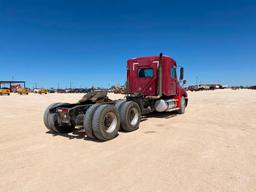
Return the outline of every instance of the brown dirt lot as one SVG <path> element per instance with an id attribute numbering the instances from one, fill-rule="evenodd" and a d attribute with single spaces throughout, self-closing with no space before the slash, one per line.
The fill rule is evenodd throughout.
<path id="1" fill-rule="evenodd" d="M 51 103 L 59 101 L 74 102 L 81 98 L 82 94 L 57 94 L 21 96 L 17 95 L 5 96 L 0 97 L 0 129 L 0 191 L 117 191 L 137 191 L 154 192 L 159 191 L 163 192 L 170 191 L 221 191 L 256 192 L 256 91 L 250 90 L 218 90 L 193 93 L 189 92 L 189 105 L 184 115 L 175 115 L 157 114 L 149 116 L 141 123 L 139 130 L 129 133 L 121 133 L 116 139 L 106 142 L 97 142 L 84 139 L 83 134 L 65 135 L 55 135 L 48 133 L 42 121 L 44 109 Z M 115 98 L 119 95 L 110 95 L 111 98 Z"/>

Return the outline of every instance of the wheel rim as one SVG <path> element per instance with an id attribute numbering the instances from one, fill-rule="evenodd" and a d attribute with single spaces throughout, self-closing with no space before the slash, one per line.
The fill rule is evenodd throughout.
<path id="1" fill-rule="evenodd" d="M 104 126 L 107 133 L 111 133 L 116 129 L 117 123 L 117 118 L 116 114 L 112 112 L 108 112 L 105 116 L 104 121 Z"/>
<path id="2" fill-rule="evenodd" d="M 139 119 L 139 111 L 135 108 L 131 108 L 129 115 L 130 124 L 133 126 L 135 126 L 137 123 Z"/>

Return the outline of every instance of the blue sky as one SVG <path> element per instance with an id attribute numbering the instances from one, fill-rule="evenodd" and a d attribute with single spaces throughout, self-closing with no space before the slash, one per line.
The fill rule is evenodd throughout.
<path id="1" fill-rule="evenodd" d="M 65 1 L 51 0 L 28 0 L 24 1 L 6 0 L 0 0 L 0 80 L 26 80 L 29 87 L 33 87 L 36 82 L 39 87 L 57 87 L 58 83 L 62 87 L 69 87 L 71 81 L 72 87 L 107 86 L 118 83 L 123 84 L 126 78 L 126 62 L 128 58 L 152 55 L 157 55 L 161 52 L 172 57 L 181 65 L 185 66 L 185 77 L 190 85 L 196 82 L 196 76 L 201 83 L 221 83 L 231 85 L 251 85 L 256 83 L 256 1 L 242 0 L 216 0 L 212 1 L 198 0 L 191 1 L 187 0 L 152 1 L 116 0 L 96 0 L 92 1 L 80 0 Z"/>

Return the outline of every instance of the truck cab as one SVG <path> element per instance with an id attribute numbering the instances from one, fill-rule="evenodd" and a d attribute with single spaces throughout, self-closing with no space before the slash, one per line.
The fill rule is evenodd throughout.
<path id="1" fill-rule="evenodd" d="M 184 69 L 181 67 L 180 76 L 179 80 L 177 77 L 177 65 L 175 60 L 168 56 L 161 55 L 159 56 L 152 56 L 144 57 L 129 59 L 127 63 L 127 88 L 128 94 L 132 95 L 136 95 L 142 97 L 144 101 L 145 98 L 153 100 L 154 106 L 149 106 L 151 107 L 151 111 L 154 110 L 161 112 L 166 111 L 179 110 L 182 100 L 184 100 L 186 106 L 188 102 L 187 94 L 180 84 L 180 81 L 183 81 L 183 75 Z M 159 103 L 160 103 L 166 106 L 163 108 L 159 107 Z M 152 105 L 152 101 L 150 102 Z"/>

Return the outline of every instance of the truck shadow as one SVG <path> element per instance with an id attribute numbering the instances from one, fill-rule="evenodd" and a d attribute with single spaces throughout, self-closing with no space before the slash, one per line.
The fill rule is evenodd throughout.
<path id="1" fill-rule="evenodd" d="M 178 115 L 177 112 L 165 112 L 161 113 L 157 112 L 152 112 L 154 113 L 150 113 L 142 116 L 141 122 L 144 121 L 145 121 L 151 118 L 159 118 L 164 119 L 162 118 L 166 119 L 169 119 L 174 117 Z"/>
<path id="2" fill-rule="evenodd" d="M 90 141 L 99 143 L 103 143 L 106 141 L 100 141 L 97 139 L 96 138 L 94 139 L 86 137 L 86 136 L 85 132 L 81 129 L 76 129 L 71 133 L 56 133 L 51 131 L 47 131 L 46 133 L 53 136 L 53 137 L 60 136 L 64 137 L 71 140 L 74 139 L 83 139 L 87 141 Z M 142 116 L 141 121 L 142 122 L 152 118 L 156 118 L 167 119 L 172 118 L 178 115 L 177 113 L 173 112 L 166 112 L 162 113 L 155 112 L 148 114 Z M 123 132 L 121 129 L 120 132 Z M 117 134 L 116 138 L 118 136 Z"/>
<path id="3" fill-rule="evenodd" d="M 71 133 L 56 133 L 51 131 L 47 131 L 46 133 L 53 136 L 53 137 L 60 136 L 64 137 L 71 140 L 74 139 L 83 139 L 87 141 L 97 142 L 98 143 L 102 143 L 106 141 L 101 141 L 95 138 L 96 139 L 94 139 L 87 137 L 86 136 L 85 132 L 81 131 L 81 129 L 76 129 Z M 118 136 L 117 134 L 116 138 Z"/>
<path id="4" fill-rule="evenodd" d="M 79 130 L 75 130 L 71 133 L 56 133 L 51 131 L 47 131 L 46 133 L 51 135 L 55 137 L 56 136 L 61 136 L 65 137 L 69 139 L 83 139 L 85 137 L 85 133 L 81 132 L 77 131 Z"/>

